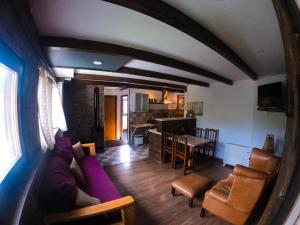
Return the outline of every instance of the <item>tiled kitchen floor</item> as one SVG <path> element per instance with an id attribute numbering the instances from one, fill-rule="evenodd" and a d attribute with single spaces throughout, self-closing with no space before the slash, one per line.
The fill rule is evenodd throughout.
<path id="1" fill-rule="evenodd" d="M 106 166 L 115 165 L 128 162 L 135 161 L 147 158 L 149 157 L 149 149 L 148 144 L 144 145 L 138 146 L 133 146 L 125 145 L 113 147 L 106 148 L 105 152 L 100 154 L 97 154 L 97 158 L 100 162 L 102 166 Z"/>

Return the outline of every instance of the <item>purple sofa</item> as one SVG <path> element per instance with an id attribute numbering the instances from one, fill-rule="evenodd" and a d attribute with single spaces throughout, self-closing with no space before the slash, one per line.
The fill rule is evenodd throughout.
<path id="1" fill-rule="evenodd" d="M 73 151 L 69 141 L 65 138 L 57 142 L 57 146 L 49 160 L 49 166 L 47 170 L 46 177 L 42 194 L 42 200 L 45 204 L 47 201 L 49 211 L 45 216 L 45 224 L 52 224 L 78 220 L 112 212 L 122 212 L 122 220 L 120 224 L 125 224 L 134 225 L 134 199 L 130 196 L 122 197 L 96 158 L 95 145 L 94 143 L 82 144 L 83 147 L 88 147 L 90 151 L 90 155 L 79 161 L 79 165 L 85 178 L 85 186 L 83 188 L 85 192 L 94 197 L 98 198 L 101 202 L 100 204 L 82 208 L 76 208 L 75 203 L 76 195 L 74 195 L 74 190 L 78 184 L 75 180 L 74 177 L 68 170 L 71 155 L 69 150 Z"/>

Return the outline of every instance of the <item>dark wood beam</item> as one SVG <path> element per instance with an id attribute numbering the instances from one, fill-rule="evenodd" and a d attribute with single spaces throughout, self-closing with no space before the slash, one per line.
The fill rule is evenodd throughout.
<path id="1" fill-rule="evenodd" d="M 84 51 L 102 52 L 105 53 L 129 56 L 133 58 L 153 63 L 175 68 L 181 70 L 189 72 L 211 79 L 227 84 L 232 85 L 233 81 L 220 75 L 214 73 L 190 64 L 174 59 L 154 53 L 138 49 L 123 46 L 101 42 L 69 38 L 57 37 L 41 37 L 41 44 L 45 47 L 53 47 L 65 49 L 72 49 Z"/>
<path id="2" fill-rule="evenodd" d="M 121 68 L 116 71 L 116 72 L 120 73 L 129 74 L 146 77 L 161 79 L 166 80 L 174 81 L 179 82 L 196 85 L 205 87 L 209 87 L 209 83 L 204 82 L 192 79 L 176 76 L 169 74 L 168 74 L 157 72 L 146 70 L 139 69 L 127 67 L 121 67 Z"/>
<path id="3" fill-rule="evenodd" d="M 122 67 L 115 71 L 106 70 L 100 69 L 94 69 L 83 67 L 61 67 L 64 68 L 80 69 L 89 70 L 101 71 L 105 72 L 116 73 L 126 74 L 144 77 L 154 78 L 171 81 L 180 82 L 188 84 L 191 84 L 205 87 L 209 87 L 209 83 L 197 80 L 181 77 L 169 74 L 152 71 L 139 69 L 127 67 Z"/>
<path id="4" fill-rule="evenodd" d="M 93 85 L 101 85 L 109 87 L 114 87 L 129 88 L 133 88 L 144 89 L 161 91 L 164 90 L 172 92 L 175 92 L 184 93 L 185 91 L 181 89 L 177 89 L 161 87 L 148 85 L 137 84 L 133 84 L 118 82 L 100 81 L 82 80 L 75 80 L 73 78 L 71 82 L 80 84 Z"/>
<path id="5" fill-rule="evenodd" d="M 247 63 L 236 53 L 221 40 L 207 29 L 194 20 L 170 5 L 162 1 L 158 0 L 151 1 L 139 0 L 104 0 L 104 1 L 116 4 L 139 12 L 154 18 L 175 28 L 181 31 L 199 41 L 212 49 L 217 52 L 236 66 L 246 74 L 252 79 L 255 80 L 257 79 L 257 75 Z"/>
<path id="6" fill-rule="evenodd" d="M 186 91 L 187 87 L 182 85 L 173 84 L 160 82 L 154 81 L 145 80 L 129 78 L 120 77 L 112 76 L 101 75 L 81 74 L 75 74 L 74 79 L 75 80 L 87 80 L 102 81 L 113 82 L 117 82 L 125 84 L 137 84 L 154 86 L 158 86 L 163 88 L 167 88 L 180 89 Z"/>

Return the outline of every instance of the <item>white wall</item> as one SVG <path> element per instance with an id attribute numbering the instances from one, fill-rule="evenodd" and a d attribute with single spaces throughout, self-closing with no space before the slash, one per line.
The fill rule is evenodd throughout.
<path id="1" fill-rule="evenodd" d="M 120 88 L 116 88 L 104 87 L 104 96 L 107 95 L 117 96 L 117 139 L 120 139 L 121 137 L 121 96 L 124 95 L 129 95 L 129 89 L 120 90 Z"/>
<path id="2" fill-rule="evenodd" d="M 225 144 L 230 143 L 245 146 L 250 149 L 253 147 L 262 147 L 267 133 L 273 133 L 275 136 L 276 148 L 275 153 L 279 155 L 282 153 L 283 142 L 285 131 L 286 121 L 286 117 L 284 113 L 262 112 L 257 110 L 257 85 L 261 84 L 261 81 L 257 82 L 250 80 L 244 80 L 242 81 L 235 82 L 233 86 L 230 86 L 219 83 L 212 83 L 210 88 L 206 88 L 197 86 L 190 85 L 188 88 L 187 97 L 187 102 L 194 101 L 203 101 L 204 105 L 204 116 L 197 116 L 197 127 L 206 127 L 219 129 L 219 142 L 216 154 L 218 158 L 224 158 L 225 150 Z M 264 79 L 264 83 L 268 81 L 273 82 L 275 77 Z M 275 76 L 276 79 L 283 79 L 283 76 Z"/>

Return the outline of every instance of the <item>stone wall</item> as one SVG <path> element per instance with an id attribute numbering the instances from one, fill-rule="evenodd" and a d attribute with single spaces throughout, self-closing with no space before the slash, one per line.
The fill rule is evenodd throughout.
<path id="1" fill-rule="evenodd" d="M 100 127 L 104 128 L 104 87 L 100 85 L 92 85 L 82 84 L 65 81 L 63 91 L 63 102 L 66 119 L 67 124 L 69 132 L 73 140 L 79 140 L 84 143 L 95 141 L 92 136 L 92 132 L 94 127 L 94 88 L 97 87 L 99 88 L 99 115 Z M 104 138 L 101 137 L 102 141 L 102 145 L 104 142 Z"/>

